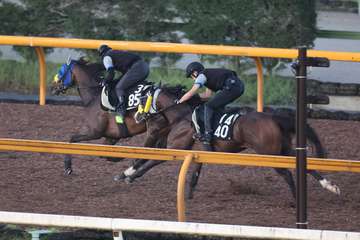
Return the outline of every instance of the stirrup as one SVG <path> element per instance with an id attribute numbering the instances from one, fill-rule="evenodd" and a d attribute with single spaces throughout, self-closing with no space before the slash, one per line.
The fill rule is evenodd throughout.
<path id="1" fill-rule="evenodd" d="M 207 141 L 210 139 L 205 139 L 203 140 L 202 141 L 203 146 L 206 152 L 207 151 L 213 151 L 213 147 L 212 146 L 211 141 Z"/>
<path id="2" fill-rule="evenodd" d="M 210 141 L 207 139 L 203 139 L 201 140 L 204 145 L 211 145 L 211 141 Z"/>
<path id="3" fill-rule="evenodd" d="M 212 134 L 208 133 L 206 133 L 202 135 L 200 140 L 204 143 L 202 144 L 206 144 L 210 145 L 212 140 Z"/>
<path id="4" fill-rule="evenodd" d="M 194 140 L 200 140 L 202 137 L 201 133 L 194 133 L 193 136 L 192 136 Z"/>

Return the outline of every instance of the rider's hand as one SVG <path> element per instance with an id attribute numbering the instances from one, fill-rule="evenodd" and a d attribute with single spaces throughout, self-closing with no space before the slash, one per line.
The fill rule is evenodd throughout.
<path id="1" fill-rule="evenodd" d="M 180 104 L 180 99 L 175 99 L 174 103 L 176 104 Z"/>

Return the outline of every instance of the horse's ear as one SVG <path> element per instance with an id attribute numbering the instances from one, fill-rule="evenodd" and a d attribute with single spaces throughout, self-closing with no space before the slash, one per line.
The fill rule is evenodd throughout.
<path id="1" fill-rule="evenodd" d="M 161 88 L 162 84 L 161 80 L 158 85 L 158 88 Z"/>
<path id="2" fill-rule="evenodd" d="M 70 64 L 72 60 L 71 55 L 69 55 L 66 63 L 67 65 L 71 65 Z"/>
<path id="3" fill-rule="evenodd" d="M 84 64 L 84 65 L 89 63 L 89 59 L 85 56 L 81 56 L 78 61 L 80 64 Z"/>

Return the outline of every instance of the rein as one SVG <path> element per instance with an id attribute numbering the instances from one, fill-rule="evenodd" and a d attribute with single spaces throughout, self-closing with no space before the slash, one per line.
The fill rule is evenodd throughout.
<path id="1" fill-rule="evenodd" d="M 76 86 L 77 90 L 86 89 L 101 88 L 103 87 L 99 85 L 96 86 L 82 87 L 77 86 L 77 88 Z"/>
<path id="2" fill-rule="evenodd" d="M 169 121 L 167 117 L 166 118 L 165 111 L 166 111 L 175 106 L 178 106 L 184 103 L 185 103 L 187 102 L 184 102 L 180 103 L 175 103 L 164 108 L 154 113 L 148 113 L 147 117 L 146 115 L 146 120 L 150 119 L 157 115 L 157 114 L 161 114 L 166 120 L 168 123 Z"/>

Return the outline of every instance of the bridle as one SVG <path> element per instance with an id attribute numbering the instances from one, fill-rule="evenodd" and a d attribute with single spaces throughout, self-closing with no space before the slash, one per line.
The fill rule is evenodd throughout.
<path id="1" fill-rule="evenodd" d="M 61 66 L 65 68 L 65 70 L 61 77 L 59 79 L 59 74 L 56 74 L 54 77 L 54 82 L 56 83 L 60 83 L 61 85 L 57 88 L 59 88 L 59 92 L 64 93 L 68 90 L 67 89 L 73 86 L 73 76 L 72 72 L 75 65 L 76 63 L 77 65 L 77 61 L 73 60 L 72 60 L 68 63 L 62 65 L 64 66 Z M 99 84 L 96 85 L 83 87 L 80 87 L 78 84 L 76 88 L 77 89 L 79 93 L 81 89 L 90 89 L 99 88 L 103 87 Z"/>
<path id="2" fill-rule="evenodd" d="M 146 121 L 158 115 L 161 115 L 168 123 L 169 121 L 165 113 L 166 111 L 175 106 L 178 106 L 186 102 L 178 103 L 176 103 L 176 101 L 168 106 L 159 110 L 157 110 L 156 103 L 158 96 L 160 95 L 161 89 L 160 87 L 155 87 L 154 89 L 148 92 L 149 93 L 141 98 L 145 98 L 147 95 L 147 99 L 144 107 L 141 102 L 140 105 L 139 103 L 138 109 L 134 117 L 136 118 L 138 114 L 144 114 L 143 118 L 141 119 Z"/>

